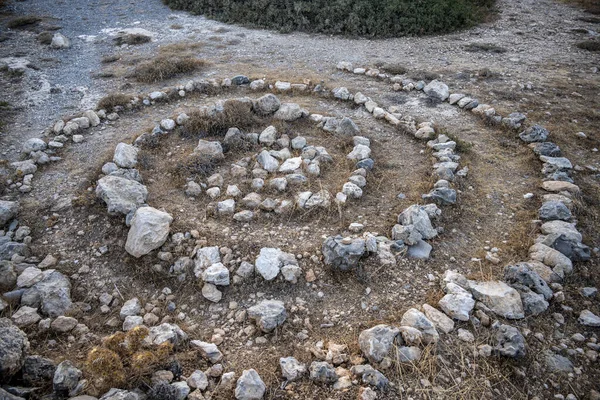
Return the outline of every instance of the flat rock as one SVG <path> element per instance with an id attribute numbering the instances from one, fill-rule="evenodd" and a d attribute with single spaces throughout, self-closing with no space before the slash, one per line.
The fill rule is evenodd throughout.
<path id="1" fill-rule="evenodd" d="M 519 319 L 524 318 L 524 314 L 523 305 L 519 293 L 510 286 L 503 282 L 499 281 L 469 281 L 469 288 L 474 298 L 484 304 L 495 313 L 505 318 L 512 319 Z"/>

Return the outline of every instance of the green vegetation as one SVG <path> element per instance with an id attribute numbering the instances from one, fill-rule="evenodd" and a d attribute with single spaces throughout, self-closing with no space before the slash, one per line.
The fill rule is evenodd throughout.
<path id="1" fill-rule="evenodd" d="M 388 37 L 445 33 L 470 27 L 486 19 L 492 10 L 495 0 L 293 0 L 162 0 L 172 8 L 186 10 L 228 23 L 237 23 L 259 27 L 279 30 L 283 32 L 299 31 L 356 36 Z"/>

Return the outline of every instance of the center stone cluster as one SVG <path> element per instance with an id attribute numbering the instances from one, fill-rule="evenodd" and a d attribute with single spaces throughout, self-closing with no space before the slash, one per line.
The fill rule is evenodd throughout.
<path id="1" fill-rule="evenodd" d="M 226 172 L 213 174 L 207 178 L 206 183 L 191 180 L 186 184 L 185 193 L 193 198 L 205 195 L 214 200 L 208 206 L 209 213 L 218 216 L 233 215 L 234 220 L 244 222 L 252 220 L 258 210 L 280 214 L 292 212 L 294 205 L 306 209 L 331 206 L 330 195 L 327 190 L 321 190 L 316 193 L 302 190 L 311 180 L 320 176 L 322 168 L 334 161 L 325 147 L 310 145 L 305 137 L 297 136 L 292 139 L 286 134 L 280 134 L 274 126 L 268 126 L 260 133 L 242 133 L 238 128 L 230 128 L 222 142 L 230 149 L 249 146 L 261 148 L 258 152 L 235 161 Z M 222 160 L 224 156 L 221 141 L 208 141 L 201 139 L 193 154 L 203 160 Z M 295 201 L 278 198 L 294 188 L 298 191 Z M 266 190 L 275 195 L 272 197 L 263 197 L 258 193 Z M 249 187 L 250 193 L 243 194 L 244 187 Z M 215 201 L 223 197 L 228 197 L 224 200 Z M 236 208 L 242 209 L 236 213 Z"/>

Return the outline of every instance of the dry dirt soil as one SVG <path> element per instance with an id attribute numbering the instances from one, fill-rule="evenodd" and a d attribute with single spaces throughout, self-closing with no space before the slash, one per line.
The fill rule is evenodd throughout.
<path id="1" fill-rule="evenodd" d="M 349 344 L 349 353 L 358 356 L 357 338 L 360 331 L 382 321 L 397 322 L 408 308 L 437 301 L 441 294 L 438 283 L 429 278 L 452 268 L 474 278 L 500 278 L 504 265 L 525 259 L 537 232 L 530 222 L 536 218 L 541 197 L 540 164 L 515 133 L 486 125 L 477 117 L 447 104 L 431 104 L 423 93 L 394 92 L 389 82 L 335 70 L 338 61 L 349 61 L 358 66 L 403 66 L 408 77 L 444 80 L 454 92 L 469 93 L 505 115 L 515 111 L 526 113 L 530 123 L 542 124 L 576 167 L 573 178 L 583 191 L 575 210 L 585 243 L 595 249 L 591 261 L 577 265 L 565 284 L 567 312 L 555 302 L 544 315 L 515 323 L 528 332 L 528 356 L 521 361 L 473 358 L 472 346 L 450 337 L 417 364 L 399 368 L 388 375 L 396 387 L 381 398 L 552 398 L 556 393 L 584 398 L 600 383 L 599 363 L 579 354 L 570 357 L 580 373 L 558 374 L 547 371 L 537 356 L 583 329 L 575 320 L 582 307 L 600 313 L 599 299 L 583 299 L 578 290 L 586 286 L 600 287 L 599 261 L 600 227 L 600 53 L 577 48 L 578 41 L 598 39 L 599 22 L 579 7 L 552 0 L 499 0 L 497 17 L 473 29 L 439 37 L 368 40 L 245 29 L 170 10 L 158 1 L 91 1 L 83 4 L 61 1 L 30 0 L 10 3 L 0 11 L 0 57 L 23 57 L 31 63 L 22 75 L 0 72 L 1 103 L 0 159 L 18 161 L 23 141 L 40 136 L 58 119 L 94 107 L 97 101 L 109 93 L 141 94 L 194 79 L 232 77 L 239 74 L 276 81 L 324 83 L 328 87 L 347 86 L 420 121 L 431 121 L 460 142 L 461 166 L 469 166 L 469 175 L 459 183 L 459 204 L 445 208 L 438 224 L 445 231 L 432 242 L 432 257 L 424 262 L 404 259 L 392 268 L 367 258 L 360 273 L 333 274 L 320 259 L 323 237 L 347 232 L 350 222 L 361 222 L 367 231 L 388 235 L 400 211 L 420 200 L 434 182 L 430 175 L 432 160 L 421 142 L 375 119 L 362 108 L 308 94 L 281 94 L 281 101 L 297 102 L 313 113 L 351 117 L 370 140 L 376 165 L 363 197 L 345 207 L 283 216 L 266 215 L 248 224 L 208 215 L 206 197 L 192 200 L 184 194 L 185 156 L 194 149 L 198 138 L 175 134 L 163 140 L 158 148 L 143 150 L 141 173 L 150 193 L 149 203 L 174 215 L 171 232 L 200 231 L 199 243 L 231 248 L 233 261 L 253 261 L 262 247 L 277 247 L 300 256 L 302 270 L 316 273 L 314 282 L 266 282 L 258 278 L 225 289 L 224 298 L 217 306 L 203 299 L 197 282 L 190 273 L 184 281 L 168 274 L 170 263 L 159 261 L 154 254 L 135 260 L 124 251 L 127 229 L 120 217 L 108 217 L 104 203 L 94 198 L 93 189 L 103 164 L 111 159 L 116 143 L 129 142 L 164 118 L 227 98 L 260 95 L 245 89 L 210 95 L 195 94 L 169 103 L 122 113 L 120 119 L 89 130 L 83 143 L 70 145 L 61 152 L 62 161 L 45 166 L 35 175 L 32 192 L 19 196 L 22 206 L 20 222 L 32 228 L 32 250 L 41 258 L 51 253 L 60 259 L 57 268 L 72 277 L 74 301 L 89 303 L 93 310 L 77 316 L 99 337 L 116 331 L 105 323 L 119 313 L 116 305 L 108 315 L 100 313 L 98 298 L 103 292 L 114 293 L 118 299 L 141 298 L 142 304 L 155 299 L 166 286 L 172 290 L 177 311 L 163 313 L 174 320 L 181 311 L 188 316 L 182 324 L 193 339 L 210 340 L 215 328 L 224 329 L 225 369 L 238 372 L 245 368 L 255 368 L 268 386 L 267 398 L 356 398 L 356 388 L 343 393 L 304 382 L 280 389 L 278 357 L 294 356 L 306 362 L 314 358 L 308 350 L 319 341 Z M 284 327 L 261 343 L 240 331 L 247 325 L 234 322 L 232 313 L 255 303 L 259 298 L 276 298 L 295 308 Z M 351 168 L 344 159 L 351 146 L 307 123 L 279 124 L 280 131 L 309 138 L 309 143 L 325 146 L 335 161 L 312 186 L 339 190 Z M 179 44 L 178 50 L 206 61 L 198 71 L 155 83 L 140 83 L 135 77 L 135 65 L 154 58 L 169 44 Z M 88 349 L 98 342 L 74 342 L 30 329 L 31 346 L 37 353 L 82 364 Z M 113 35 L 124 28 L 142 28 L 152 33 L 152 41 L 141 45 L 115 46 Z M 71 39 L 70 49 L 55 50 L 39 42 L 39 33 L 58 30 Z M 40 22 L 15 29 L 6 28 L 10 20 L 23 15 L 39 15 Z M 183 349 L 179 354 L 186 375 L 203 366 Z M 226 171 L 230 164 L 253 152 L 230 152 L 215 171 Z M 188 255 L 197 243 L 192 239 L 170 249 L 177 256 Z M 488 329 L 459 324 L 476 332 L 477 345 L 488 342 Z M 487 248 L 499 248 L 500 265 L 484 260 Z M 552 313 L 564 313 L 567 322 L 557 328 Z M 302 342 L 295 337 L 304 329 L 310 338 Z M 274 122 L 266 120 L 254 128 L 258 132 Z M 588 327 L 587 336 L 597 337 L 600 330 Z M 0 194 L 12 200 L 17 195 L 7 191 Z M 91 268 L 88 273 L 77 273 L 84 264 Z M 6 163 L 0 164 L 0 173 L 8 174 Z M 108 245 L 105 255 L 97 250 Z"/>

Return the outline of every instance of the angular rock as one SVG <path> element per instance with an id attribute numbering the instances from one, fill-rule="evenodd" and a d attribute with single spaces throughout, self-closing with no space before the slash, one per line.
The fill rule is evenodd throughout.
<path id="1" fill-rule="evenodd" d="M 284 358 L 280 358 L 280 367 L 282 372 L 282 376 L 289 382 L 295 381 L 301 379 L 306 372 L 306 365 L 300 362 L 293 357 L 288 357 Z"/>
<path id="2" fill-rule="evenodd" d="M 287 316 L 283 301 L 273 300 L 264 300 L 258 304 L 249 308 L 248 311 L 248 317 L 255 320 L 261 330 L 266 333 L 273 331 L 277 327 L 281 325 L 286 320 Z"/>
<path id="3" fill-rule="evenodd" d="M 280 269 L 283 265 L 281 258 L 283 253 L 280 249 L 272 248 L 262 248 L 259 255 L 255 262 L 256 273 L 257 271 L 265 280 L 269 281 L 274 279 L 280 273 Z"/>
<path id="4" fill-rule="evenodd" d="M 598 316 L 593 313 L 589 310 L 582 310 L 578 318 L 578 322 L 583 325 L 587 326 L 596 327 L 600 327 L 600 316 Z"/>
<path id="5" fill-rule="evenodd" d="M 235 393 L 235 398 L 238 400 L 258 400 L 263 398 L 266 390 L 266 386 L 258 374 L 253 368 L 248 370 L 244 370 L 237 382 Z"/>
<path id="6" fill-rule="evenodd" d="M 346 239 L 339 236 L 333 237 L 329 237 L 324 241 L 322 249 L 325 264 L 342 271 L 345 271 L 357 268 L 360 259 L 365 253 L 366 249 L 364 239 Z"/>
<path id="7" fill-rule="evenodd" d="M 208 141 L 200 139 L 197 146 L 194 150 L 194 155 L 198 156 L 202 161 L 222 160 L 224 157 L 223 153 L 223 149 L 219 141 Z"/>
<path id="8" fill-rule="evenodd" d="M 445 314 L 433 307 L 428 304 L 423 304 L 423 309 L 424 313 L 429 320 L 433 322 L 437 330 L 447 333 L 451 332 L 454 328 L 454 321 Z"/>
<path id="9" fill-rule="evenodd" d="M 421 235 L 423 239 L 431 239 L 437 236 L 437 231 L 433 228 L 428 214 L 424 207 L 417 205 L 412 205 L 403 211 L 398 217 L 398 223 L 405 226 L 412 225 Z"/>
<path id="10" fill-rule="evenodd" d="M 96 196 L 102 200 L 107 204 L 109 214 L 114 215 L 121 213 L 126 215 L 146 202 L 148 194 L 147 188 L 143 185 L 137 182 L 121 177 L 109 175 L 101 178 L 98 182 L 96 189 Z"/>
<path id="11" fill-rule="evenodd" d="M 57 366 L 53 379 L 53 388 L 56 393 L 60 395 L 65 396 L 70 395 L 76 388 L 82 376 L 82 372 L 73 365 L 70 361 L 67 360 L 62 362 Z"/>
<path id="12" fill-rule="evenodd" d="M 327 362 L 323 362 L 313 361 L 310 366 L 310 379 L 314 382 L 320 384 L 334 384 L 338 379 L 338 377 L 333 366 Z"/>
<path id="13" fill-rule="evenodd" d="M 436 99 L 441 101 L 445 101 L 449 96 L 449 89 L 447 85 L 442 82 L 434 80 L 425 86 L 423 90 L 425 94 Z"/>
<path id="14" fill-rule="evenodd" d="M 186 341 L 188 337 L 187 334 L 176 325 L 168 323 L 162 323 L 161 325 L 155 326 L 150 328 L 150 332 L 146 340 L 148 342 L 155 345 L 159 345 L 163 343 L 168 342 L 172 344 L 176 347 Z"/>
<path id="15" fill-rule="evenodd" d="M 125 246 L 125 249 L 128 253 L 137 258 L 147 254 L 163 245 L 168 237 L 170 224 L 173 220 L 172 216 L 167 213 L 151 207 L 143 207 L 137 209 L 133 217 Z"/>
<path id="16" fill-rule="evenodd" d="M 275 95 L 271 94 L 267 94 L 257 99 L 253 102 L 253 106 L 254 112 L 260 115 L 269 115 L 275 113 L 280 107 L 281 103 L 279 99 Z"/>
<path id="17" fill-rule="evenodd" d="M 498 281 L 484 281 L 480 282 L 474 281 L 469 281 L 469 288 L 474 298 L 484 304 L 495 313 L 505 318 L 512 319 L 519 319 L 524 318 L 524 314 L 523 305 L 519 293 L 514 289 L 505 283 Z"/>
<path id="18" fill-rule="evenodd" d="M 518 134 L 522 141 L 529 143 L 538 142 L 543 142 L 547 139 L 549 134 L 548 130 L 543 127 L 539 125 L 535 125 Z"/>
<path id="19" fill-rule="evenodd" d="M 7 318 L 0 318 L 0 376 L 3 382 L 6 381 L 20 370 L 25 361 L 25 357 L 29 350 L 30 345 L 26 334 L 17 327 Z"/>
<path id="20" fill-rule="evenodd" d="M 469 321 L 471 312 L 475 305 L 475 301 L 471 295 L 467 293 L 458 293 L 454 294 L 450 293 L 444 296 L 439 302 L 438 304 L 443 311 L 449 316 L 460 321 Z"/>
<path id="21" fill-rule="evenodd" d="M 496 328 L 495 339 L 495 351 L 500 355 L 513 358 L 523 358 L 526 354 L 525 339 L 517 328 L 503 323 Z"/>
<path id="22" fill-rule="evenodd" d="M 199 340 L 192 340 L 190 343 L 193 347 L 198 349 L 202 357 L 209 360 L 212 364 L 217 363 L 222 359 L 223 355 L 216 345 L 213 343 L 204 342 Z"/>
<path id="23" fill-rule="evenodd" d="M 219 286 L 228 286 L 230 283 L 230 277 L 229 270 L 221 263 L 216 263 L 205 269 L 202 275 L 202 279 L 206 282 Z"/>
<path id="24" fill-rule="evenodd" d="M 572 216 L 570 210 L 566 205 L 561 202 L 557 201 L 548 201 L 543 203 L 542 207 L 539 210 L 539 218 L 546 221 L 551 220 L 561 220 L 566 221 L 570 220 Z"/>
<path id="25" fill-rule="evenodd" d="M 19 208 L 19 203 L 15 201 L 8 201 L 0 200 L 0 228 L 10 221 L 15 218 L 18 212 Z"/>
<path id="26" fill-rule="evenodd" d="M 118 167 L 124 168 L 135 168 L 137 164 L 137 158 L 139 150 L 137 147 L 124 143 L 120 143 L 116 146 L 114 154 L 113 161 Z"/>
<path id="27" fill-rule="evenodd" d="M 384 324 L 380 324 L 361 332 L 358 340 L 361 351 L 371 363 L 379 363 L 390 354 L 390 352 L 394 346 L 394 341 L 400 330 L 397 328 Z"/>
<path id="28" fill-rule="evenodd" d="M 68 278 L 61 273 L 52 269 L 50 270 L 45 270 L 43 278 L 37 283 L 24 291 L 21 297 L 21 304 L 35 308 L 39 308 L 44 315 L 51 317 L 57 317 L 65 314 L 71 308 L 72 302 L 70 297 L 71 291 L 71 284 Z"/>
<path id="29" fill-rule="evenodd" d="M 541 294 L 547 300 L 551 299 L 553 293 L 547 283 L 542 279 L 538 273 L 534 271 L 528 263 L 520 263 L 519 264 L 506 266 L 504 270 L 504 280 L 510 284 L 520 284 L 528 287 L 536 293 Z"/>
<path id="30" fill-rule="evenodd" d="M 411 308 L 404 313 L 401 320 L 401 326 L 408 326 L 416 329 L 420 331 L 423 335 L 423 340 L 424 344 L 430 344 L 435 343 L 439 340 L 439 335 L 433 323 L 421 312 L 415 308 Z"/>

